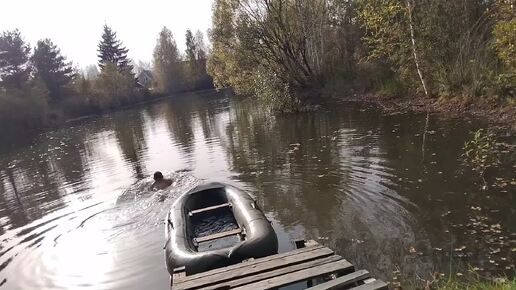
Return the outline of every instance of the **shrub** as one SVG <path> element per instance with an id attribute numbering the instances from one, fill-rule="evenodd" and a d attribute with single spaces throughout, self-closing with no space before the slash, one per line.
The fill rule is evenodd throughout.
<path id="1" fill-rule="evenodd" d="M 15 133 L 19 130 L 30 130 L 47 125 L 48 105 L 47 106 L 48 91 L 43 83 L 37 80 L 34 80 L 25 84 L 19 89 L 10 89 L 4 90 L 0 89 L 0 126 L 3 132 L 8 134 Z"/>

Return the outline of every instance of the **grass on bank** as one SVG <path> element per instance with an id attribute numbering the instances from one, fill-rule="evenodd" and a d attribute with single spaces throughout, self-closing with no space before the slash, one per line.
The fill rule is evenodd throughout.
<path id="1" fill-rule="evenodd" d="M 436 288 L 434 289 L 445 290 L 516 290 L 516 279 L 509 280 L 502 278 L 500 278 L 493 281 L 478 281 L 480 280 L 472 281 L 462 281 L 455 279 L 450 279 L 441 283 L 437 283 Z M 432 287 L 428 289 L 433 289 Z"/>

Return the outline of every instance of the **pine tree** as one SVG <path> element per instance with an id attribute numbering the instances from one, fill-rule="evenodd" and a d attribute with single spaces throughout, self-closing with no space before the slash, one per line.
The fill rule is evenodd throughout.
<path id="1" fill-rule="evenodd" d="M 29 60 L 30 46 L 24 42 L 18 29 L 11 31 L 5 31 L 0 36 L 0 85 L 6 88 L 21 88 L 23 83 L 28 80 L 31 70 Z"/>
<path id="2" fill-rule="evenodd" d="M 32 56 L 32 62 L 36 70 L 36 75 L 44 82 L 48 89 L 50 98 L 56 100 L 62 97 L 62 89 L 70 84 L 75 77 L 75 73 L 70 62 L 66 62 L 66 58 L 61 55 L 60 49 L 49 39 L 39 40 Z"/>
<path id="3" fill-rule="evenodd" d="M 104 24 L 102 39 L 98 45 L 98 52 L 99 62 L 98 64 L 101 70 L 105 67 L 107 63 L 111 63 L 117 66 L 120 71 L 132 71 L 133 67 L 131 66 L 127 57 L 128 49 L 123 46 L 121 42 L 117 39 L 116 32 L 112 31 L 111 28 Z"/>

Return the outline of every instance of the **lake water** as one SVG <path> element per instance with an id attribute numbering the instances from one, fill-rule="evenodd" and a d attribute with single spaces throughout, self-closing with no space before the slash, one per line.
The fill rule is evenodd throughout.
<path id="1" fill-rule="evenodd" d="M 204 181 L 223 181 L 240 187 L 253 194 L 272 222 L 279 238 L 281 251 L 293 248 L 292 241 L 307 238 L 318 240 L 361 268 L 366 268 L 379 278 L 390 279 L 394 274 L 415 281 L 429 278 L 433 272 L 466 271 L 473 268 L 482 275 L 499 274 L 514 276 L 516 257 L 516 188 L 511 185 L 501 189 L 482 191 L 479 178 L 461 164 L 462 145 L 476 125 L 463 120 L 444 120 L 431 115 L 425 134 L 426 115 L 405 115 L 387 116 L 374 109 L 342 102 L 333 103 L 313 112 L 274 118 L 260 113 L 252 105 L 236 101 L 227 92 L 188 95 L 114 113 L 69 123 L 67 127 L 44 133 L 29 140 L 1 140 L 0 165 L 0 289 L 168 289 L 169 280 L 163 256 L 165 216 L 175 198 L 183 192 Z M 176 181 L 171 189 L 159 192 L 148 191 L 152 173 L 159 169 Z"/>

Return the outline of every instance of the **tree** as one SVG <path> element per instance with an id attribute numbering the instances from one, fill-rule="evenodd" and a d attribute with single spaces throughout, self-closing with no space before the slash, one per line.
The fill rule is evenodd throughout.
<path id="1" fill-rule="evenodd" d="M 169 93 L 175 91 L 181 90 L 183 85 L 182 82 L 182 72 L 179 52 L 171 31 L 167 27 L 163 27 L 158 37 L 156 47 L 155 45 L 153 56 L 154 78 L 156 82 L 156 90 L 162 93 Z"/>
<path id="2" fill-rule="evenodd" d="M 100 73 L 96 65 L 92 64 L 93 65 L 88 65 L 85 69 L 84 75 L 85 79 L 90 80 L 96 79 Z"/>
<path id="3" fill-rule="evenodd" d="M 147 62 L 140 60 L 136 63 L 134 63 L 134 71 L 137 75 L 138 74 L 145 70 L 152 71 L 152 66 L 150 62 Z"/>
<path id="4" fill-rule="evenodd" d="M 196 46 L 193 35 L 190 29 L 187 29 L 185 36 L 186 42 L 186 49 L 185 53 L 186 57 L 186 60 L 190 62 L 195 61 L 196 57 L 196 50 L 197 52 Z"/>
<path id="5" fill-rule="evenodd" d="M 190 29 L 188 29 L 186 33 L 186 64 L 185 73 L 187 82 L 186 82 L 190 90 L 212 87 L 212 80 L 208 76 L 206 70 L 206 49 L 203 38 L 203 34 L 198 30 L 194 37 Z"/>
<path id="6" fill-rule="evenodd" d="M 130 64 L 127 57 L 128 49 L 123 46 L 120 40 L 117 39 L 116 32 L 112 31 L 111 28 L 104 24 L 102 39 L 98 45 L 98 52 L 99 62 L 98 64 L 101 70 L 105 67 L 107 63 L 113 63 L 121 71 L 125 70 L 131 72 L 133 68 Z"/>
<path id="7" fill-rule="evenodd" d="M 0 84 L 5 88 L 21 88 L 23 84 L 27 81 L 30 75 L 31 69 L 29 61 L 30 46 L 23 41 L 19 30 L 14 30 L 12 31 L 5 31 L 0 36 Z"/>
<path id="8" fill-rule="evenodd" d="M 114 63 L 107 63 L 106 65 L 99 75 L 95 82 L 95 95 L 96 99 L 92 101 L 102 110 L 107 110 L 116 108 L 133 102 L 141 97 L 135 85 L 134 77 L 130 71 L 126 70 L 120 70 Z"/>
<path id="9" fill-rule="evenodd" d="M 503 64 L 503 70 L 497 75 L 497 84 L 502 94 L 516 98 L 516 22 L 514 2 L 508 1 L 504 1 L 500 0 L 496 2 L 495 16 L 496 20 L 493 30 L 493 35 L 492 46 L 496 54 Z"/>
<path id="10" fill-rule="evenodd" d="M 196 60 L 205 60 L 207 56 L 207 52 L 208 48 L 206 46 L 204 42 L 204 37 L 203 33 L 199 30 L 197 30 L 197 31 L 194 38 Z"/>
<path id="11" fill-rule="evenodd" d="M 258 96 L 268 100 L 272 98 L 288 99 L 296 102 L 296 98 L 303 99 L 307 95 L 295 94 L 293 90 L 302 91 L 319 87 L 324 84 L 325 57 L 327 53 L 326 45 L 327 39 L 325 33 L 331 28 L 327 0 L 294 1 L 282 0 L 247 0 L 243 1 L 223 0 L 215 1 L 211 37 L 213 48 L 208 64 L 208 68 L 215 81 L 216 85 L 230 85 L 238 94 Z M 264 85 L 269 85 L 264 91 Z"/>
<path id="12" fill-rule="evenodd" d="M 36 75 L 44 82 L 48 89 L 50 98 L 55 101 L 59 100 L 62 96 L 63 88 L 69 85 L 75 77 L 75 73 L 70 62 L 66 62 L 66 58 L 61 55 L 60 49 L 49 39 L 39 40 L 38 42 L 31 59 L 34 66 Z"/>

